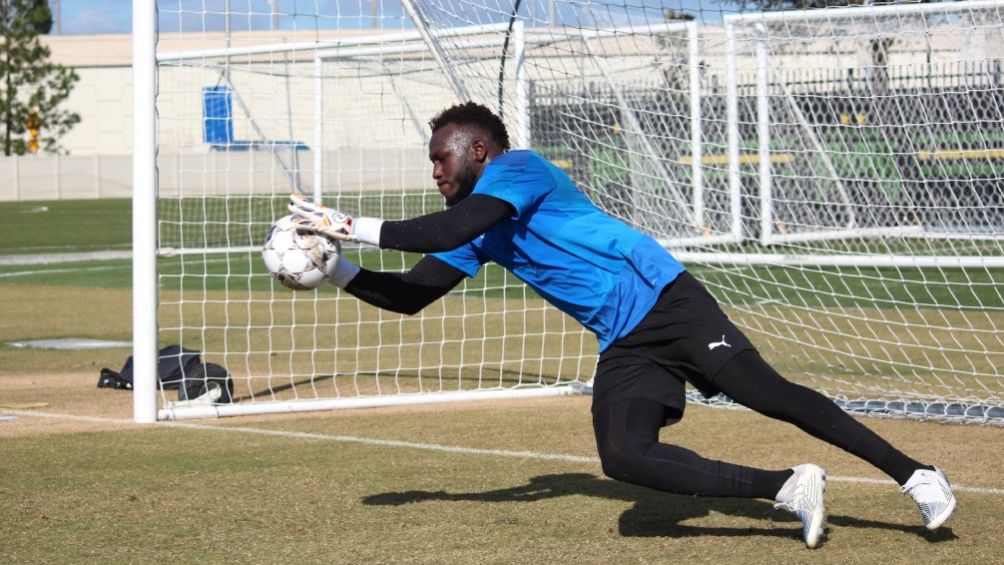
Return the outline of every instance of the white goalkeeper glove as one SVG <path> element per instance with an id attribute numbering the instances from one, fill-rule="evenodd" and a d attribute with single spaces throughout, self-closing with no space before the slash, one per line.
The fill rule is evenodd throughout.
<path id="1" fill-rule="evenodd" d="M 301 194 L 293 192 L 290 197 L 289 211 L 304 220 L 299 226 L 303 230 L 315 233 L 334 239 L 356 243 L 366 243 L 379 246 L 380 232 L 383 223 L 383 219 L 366 217 L 356 218 L 319 203 L 314 203 Z"/>
<path id="2" fill-rule="evenodd" d="M 325 271 L 331 284 L 339 288 L 345 288 L 355 277 L 360 272 L 360 267 L 352 263 L 339 254 L 337 260 L 331 262 L 325 266 Z"/>

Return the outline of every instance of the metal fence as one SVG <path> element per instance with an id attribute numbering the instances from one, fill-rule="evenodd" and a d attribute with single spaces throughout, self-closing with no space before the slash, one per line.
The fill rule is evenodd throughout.
<path id="1" fill-rule="evenodd" d="M 825 174 L 837 177 L 850 192 L 862 225 L 884 226 L 893 223 L 922 223 L 930 226 L 963 222 L 970 225 L 1004 226 L 1004 86 L 1001 60 L 992 60 L 889 68 L 882 79 L 835 70 L 797 70 L 773 76 L 768 102 L 772 119 L 770 145 L 773 154 L 792 157 L 774 162 L 776 190 L 784 194 L 786 184 L 818 182 L 819 170 L 810 163 L 818 157 L 816 148 L 804 142 L 804 128 L 791 117 L 794 104 L 833 165 Z M 576 181 L 613 209 L 628 198 L 611 192 L 631 185 L 632 167 L 606 154 L 618 151 L 618 130 L 626 123 L 616 94 L 608 85 L 596 83 L 576 88 L 549 83 L 534 83 L 530 89 L 532 136 L 536 148 L 566 166 Z M 689 94 L 659 81 L 634 81 L 619 85 L 621 98 L 629 100 L 638 121 L 673 177 L 685 181 L 690 173 L 684 159 L 692 153 L 689 114 L 682 112 Z M 703 152 L 707 159 L 704 181 L 711 188 L 727 184 L 725 166 L 706 157 L 727 152 L 727 97 L 713 84 L 705 84 L 701 95 Z M 755 74 L 738 75 L 738 136 L 742 151 L 755 152 L 759 144 Z M 741 176 L 744 195 L 755 196 L 759 184 L 752 162 Z M 750 229 L 755 230 L 755 212 L 747 210 Z M 967 217 L 944 218 L 947 209 Z M 605 144 L 581 144 L 581 140 L 607 140 Z"/>

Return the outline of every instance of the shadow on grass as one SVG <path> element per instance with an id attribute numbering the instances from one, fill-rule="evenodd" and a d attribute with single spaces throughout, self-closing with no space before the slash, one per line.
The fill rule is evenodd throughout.
<path id="1" fill-rule="evenodd" d="M 601 479 L 586 472 L 534 476 L 527 484 L 509 488 L 480 492 L 464 493 L 450 493 L 443 491 L 413 491 L 381 493 L 366 497 L 361 501 L 367 505 L 382 505 L 395 506 L 428 501 L 529 502 L 566 496 L 579 495 L 631 502 L 635 505 L 621 514 L 619 521 L 619 533 L 624 536 L 636 537 L 747 536 L 800 537 L 800 526 L 796 517 L 786 512 L 774 510 L 770 502 L 748 499 L 685 496 L 661 492 L 616 481 Z M 948 528 L 933 533 L 920 526 L 909 526 L 832 514 L 828 519 L 829 524 L 847 527 L 892 530 L 916 534 L 934 543 L 957 538 Z M 695 526 L 683 524 L 686 520 L 708 516 L 713 513 L 783 523 L 775 527 L 717 527 Z"/>
<path id="2" fill-rule="evenodd" d="M 256 392 L 252 391 L 245 395 L 233 397 L 233 402 L 252 401 L 259 399 L 273 397 L 283 392 L 293 390 L 299 387 L 313 387 L 322 382 L 332 380 L 335 375 L 318 375 L 320 376 L 309 377 L 296 381 L 279 385 L 269 386 Z"/>

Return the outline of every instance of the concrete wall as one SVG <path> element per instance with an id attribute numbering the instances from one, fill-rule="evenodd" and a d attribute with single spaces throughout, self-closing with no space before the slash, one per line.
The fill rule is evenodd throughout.
<path id="1" fill-rule="evenodd" d="M 290 151 L 253 150 L 249 151 L 206 151 L 202 153 L 164 153 L 158 157 L 159 190 L 162 197 L 182 197 L 263 194 L 285 195 L 295 189 L 312 195 L 314 188 L 314 151 L 300 151 L 294 160 Z M 0 158 L 0 202 L 62 199 L 129 198 L 132 194 L 132 158 L 128 155 L 39 155 Z M 424 148 L 378 148 L 350 153 L 324 152 L 324 161 L 335 164 L 323 171 L 323 193 L 376 191 L 391 192 L 423 188 L 434 190 Z"/>
<path id="2" fill-rule="evenodd" d="M 433 189 L 425 154 L 430 116 L 457 100 L 447 80 L 427 55 L 399 53 L 382 60 L 359 56 L 348 63 L 329 61 L 322 66 L 323 111 L 318 121 L 312 53 L 275 53 L 231 58 L 229 80 L 235 91 L 235 140 L 293 140 L 305 143 L 311 150 L 299 153 L 298 188 L 313 190 L 315 155 L 322 154 L 324 191 Z M 124 196 L 129 195 L 132 109 L 131 39 L 130 35 L 46 36 L 54 61 L 75 68 L 81 78 L 66 105 L 83 119 L 61 142 L 70 155 L 0 158 L 0 200 Z M 223 83 L 223 57 L 207 57 L 161 65 L 158 76 L 158 133 L 161 194 L 190 194 L 194 191 L 286 191 L 294 185 L 270 151 L 213 151 L 202 141 L 201 88 Z M 962 33 L 957 29 L 933 27 L 897 41 L 889 60 L 891 66 L 922 65 L 929 59 L 940 62 L 1004 57 L 999 24 Z M 772 63 L 794 72 L 852 68 L 860 72 L 871 65 L 868 38 L 850 35 L 831 40 L 772 43 Z M 657 69 L 686 63 L 681 44 L 673 53 L 652 38 L 613 38 L 594 40 L 593 49 L 604 56 L 606 68 L 620 80 L 653 79 Z M 527 64 L 529 79 L 577 84 L 605 80 L 577 39 L 529 48 Z M 494 101 L 496 96 L 497 50 L 490 46 L 464 53 L 470 63 L 458 68 L 479 100 Z M 314 32 L 241 32 L 232 37 L 231 46 L 305 42 L 368 34 L 388 34 L 387 30 L 341 31 L 319 39 Z M 702 54 L 706 84 L 715 79 L 724 87 L 724 37 L 720 26 L 702 27 Z M 157 47 L 160 54 L 224 47 L 223 34 L 164 34 Z M 751 42 L 738 45 L 739 71 L 753 72 Z M 319 138 L 314 127 L 320 122 L 323 132 Z M 513 81 L 511 65 L 505 80 Z M 513 111 L 506 116 L 512 126 Z"/>
<path id="3" fill-rule="evenodd" d="M 158 161 L 160 192 L 163 196 L 207 194 L 286 193 L 295 188 L 313 192 L 315 159 L 321 154 L 325 192 L 433 188 L 427 157 L 427 119 L 456 98 L 439 72 L 421 58 L 406 65 L 408 73 L 387 79 L 387 63 L 365 67 L 324 64 L 323 135 L 318 144 L 313 59 L 294 54 L 231 60 L 230 81 L 234 89 L 234 138 L 239 141 L 300 141 L 310 148 L 296 153 L 296 164 L 289 150 L 256 149 L 241 151 L 219 151 L 204 144 L 202 136 L 202 87 L 221 84 L 221 57 L 161 65 L 158 76 Z M 52 36 L 43 38 L 52 50 L 52 60 L 74 68 L 81 78 L 65 105 L 83 119 L 61 142 L 68 155 L 40 155 L 0 158 L 0 201 L 119 197 L 131 196 L 132 102 L 131 35 L 98 35 L 94 36 Z M 159 53 L 224 47 L 222 34 L 160 37 Z M 259 32 L 238 34 L 232 46 L 279 42 L 314 41 L 316 33 L 286 34 L 282 37 Z M 339 36 L 387 34 L 386 29 L 339 32 Z"/>
<path id="4" fill-rule="evenodd" d="M 102 198 L 125 198 L 131 196 L 132 175 L 131 166 L 132 160 L 130 155 L 40 155 L 36 156 L 17 156 L 0 158 L 0 201 Z"/>

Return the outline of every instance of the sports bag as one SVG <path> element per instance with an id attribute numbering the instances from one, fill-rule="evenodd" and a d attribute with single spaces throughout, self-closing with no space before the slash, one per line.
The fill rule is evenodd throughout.
<path id="1" fill-rule="evenodd" d="M 170 345 L 159 350 L 157 370 L 160 389 L 169 390 L 178 389 L 179 400 L 189 400 L 194 399 L 211 390 L 219 388 L 221 393 L 217 403 L 231 403 L 233 396 L 233 383 L 225 368 L 217 364 L 202 362 L 198 351 L 185 348 L 179 345 Z M 97 387 L 132 390 L 134 375 L 134 358 L 130 355 L 119 372 L 102 367 Z"/>

